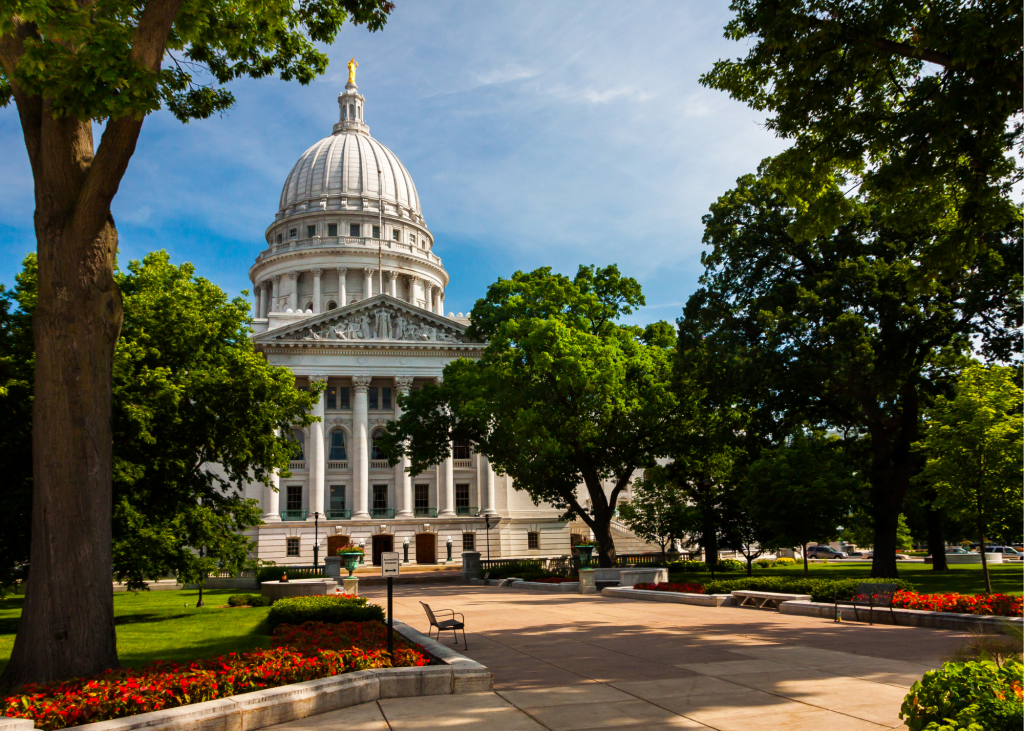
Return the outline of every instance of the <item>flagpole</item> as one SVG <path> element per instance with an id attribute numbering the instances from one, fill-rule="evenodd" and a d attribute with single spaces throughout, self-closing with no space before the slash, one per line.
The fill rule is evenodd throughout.
<path id="1" fill-rule="evenodd" d="M 383 294 L 382 263 L 382 242 L 384 234 L 382 215 L 383 206 L 382 175 L 382 171 L 378 168 L 378 185 L 379 197 L 378 208 L 379 218 L 378 259 L 379 294 Z"/>

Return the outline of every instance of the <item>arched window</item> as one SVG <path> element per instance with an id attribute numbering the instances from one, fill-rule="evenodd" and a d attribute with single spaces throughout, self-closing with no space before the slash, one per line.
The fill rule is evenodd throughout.
<path id="1" fill-rule="evenodd" d="M 332 310 L 337 308 L 338 306 L 336 302 L 334 301 L 329 301 L 327 304 L 327 310 Z"/>
<path id="2" fill-rule="evenodd" d="M 297 453 L 291 459 L 297 461 L 302 461 L 305 459 L 304 455 L 305 437 L 303 431 L 299 429 L 293 429 L 291 433 L 291 440 L 298 445 L 298 449 Z"/>
<path id="3" fill-rule="evenodd" d="M 345 434 L 342 429 L 334 429 L 330 434 L 330 442 L 329 461 L 343 461 L 347 460 Z"/>
<path id="4" fill-rule="evenodd" d="M 379 439 L 383 434 L 383 430 L 377 430 L 373 432 L 372 439 L 372 449 L 371 460 L 384 460 L 388 458 L 379 445 Z"/>
<path id="5" fill-rule="evenodd" d="M 304 308 L 304 310 L 311 311 L 312 311 L 312 302 L 308 302 Z"/>

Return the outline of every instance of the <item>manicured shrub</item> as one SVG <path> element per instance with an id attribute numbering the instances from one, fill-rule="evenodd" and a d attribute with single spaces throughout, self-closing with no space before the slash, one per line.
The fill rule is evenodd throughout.
<path id="1" fill-rule="evenodd" d="M 1004 616 L 1024 616 L 1024 597 L 1002 594 L 969 596 L 956 593 L 940 594 L 918 594 L 912 591 L 900 591 L 895 595 L 893 605 L 896 607 L 941 612 Z"/>
<path id="2" fill-rule="evenodd" d="M 232 607 L 241 607 L 245 606 L 258 607 L 268 606 L 272 603 L 270 598 L 257 594 L 243 594 L 239 595 L 231 595 L 228 600 L 228 605 Z"/>
<path id="3" fill-rule="evenodd" d="M 260 568 L 257 574 L 257 580 L 261 583 L 265 581 L 279 581 L 283 575 L 287 575 L 289 580 L 315 578 L 319 578 L 323 577 L 323 568 L 279 566 L 265 566 Z"/>
<path id="4" fill-rule="evenodd" d="M 912 586 L 904 580 L 884 580 L 866 581 L 859 579 L 810 579 L 791 577 L 773 576 L 775 577 L 746 577 L 737 579 L 708 581 L 704 582 L 708 594 L 730 593 L 735 590 L 751 590 L 795 594 L 810 594 L 814 602 L 832 602 L 834 594 L 840 599 L 851 599 L 860 583 L 881 583 L 896 584 L 899 589 L 912 590 Z"/>
<path id="5" fill-rule="evenodd" d="M 271 629 L 283 624 L 301 625 L 306 622 L 325 622 L 329 623 L 378 621 L 383 622 L 385 618 L 384 611 L 379 605 L 368 604 L 366 598 L 342 594 L 341 595 L 305 596 L 279 599 L 272 604 L 268 619 Z"/>
<path id="6" fill-rule="evenodd" d="M 780 557 L 775 560 L 775 564 L 783 566 L 788 565 L 792 565 L 796 563 L 795 559 L 787 557 Z"/>
<path id="7" fill-rule="evenodd" d="M 539 560 L 533 559 L 523 559 L 525 560 L 512 561 L 495 568 L 487 568 L 483 571 L 489 574 L 489 579 L 498 579 L 514 577 L 517 578 L 526 578 L 527 573 L 540 576 L 546 575 Z"/>
<path id="8" fill-rule="evenodd" d="M 648 590 L 683 593 L 694 594 L 706 594 L 704 585 L 697 583 L 686 583 L 682 584 L 670 582 L 664 583 L 660 582 L 658 583 L 641 583 L 635 584 L 632 588 L 640 590 Z"/>
<path id="9" fill-rule="evenodd" d="M 777 564 L 774 560 L 768 559 L 760 559 L 753 562 L 756 567 L 764 569 L 773 567 Z"/>
<path id="10" fill-rule="evenodd" d="M 734 572 L 745 571 L 746 567 L 745 563 L 737 560 L 727 559 L 722 559 L 716 565 L 715 572 Z"/>
<path id="11" fill-rule="evenodd" d="M 927 672 L 920 681 L 914 683 L 901 708 L 900 716 L 911 731 L 1020 731 L 1024 722 L 1024 707 L 1022 703 L 1022 676 L 1024 668 L 1020 662 L 1008 661 L 1000 665 L 988 661 L 959 663 L 945 663 L 941 669 Z"/>
<path id="12" fill-rule="evenodd" d="M 319 650 L 342 651 L 355 648 L 370 653 L 366 657 L 375 657 L 387 649 L 387 626 L 381 622 L 371 621 L 367 622 L 344 622 L 333 624 L 318 622 L 307 622 L 301 625 L 280 625 L 273 631 L 272 646 L 293 648 L 308 656 L 315 657 Z M 402 634 L 394 632 L 395 652 L 393 667 L 414 667 L 428 664 L 424 648 L 407 640 Z"/>
<path id="13" fill-rule="evenodd" d="M 668 568 L 669 572 L 673 573 L 704 572 L 708 571 L 707 565 L 704 561 L 685 560 L 687 561 L 668 562 Z"/>

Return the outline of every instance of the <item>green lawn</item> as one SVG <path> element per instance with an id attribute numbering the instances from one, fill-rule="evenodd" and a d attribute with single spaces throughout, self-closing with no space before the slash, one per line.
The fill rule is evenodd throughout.
<path id="1" fill-rule="evenodd" d="M 911 583 L 920 593 L 945 593 L 978 594 L 984 592 L 984 583 L 980 565 L 965 565 L 951 566 L 948 572 L 935 572 L 929 564 L 899 564 L 899 577 Z M 1024 592 L 1024 563 L 990 565 L 993 588 L 995 592 L 1020 595 Z M 841 559 L 824 564 L 810 564 L 810 578 L 846 579 L 870 577 L 870 563 L 843 564 Z M 779 576 L 800 578 L 804 576 L 802 564 L 793 566 L 764 569 L 754 568 L 754 576 Z M 694 573 L 672 573 L 669 580 L 676 582 L 706 581 L 712 579 L 709 572 Z M 716 573 L 716 579 L 742 578 L 745 572 Z"/>
<path id="2" fill-rule="evenodd" d="M 204 590 L 204 608 L 196 608 L 197 590 L 114 593 L 114 606 L 119 658 L 124 666 L 138 666 L 157 660 L 185 661 L 260 647 L 269 647 L 270 638 L 262 624 L 270 608 L 225 608 L 228 596 L 242 592 L 238 590 Z M 7 664 L 12 649 L 23 597 L 9 597 L 0 601 L 0 671 Z"/>

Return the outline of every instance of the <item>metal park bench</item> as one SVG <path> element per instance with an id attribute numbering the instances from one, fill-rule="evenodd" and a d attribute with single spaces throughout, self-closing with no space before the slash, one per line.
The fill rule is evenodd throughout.
<path id="1" fill-rule="evenodd" d="M 457 630 L 462 630 L 464 644 L 467 650 L 469 645 L 466 641 L 464 625 L 464 615 L 453 610 L 449 609 L 440 609 L 435 611 L 440 612 L 447 612 L 451 613 L 451 619 L 446 619 L 438 622 L 432 609 L 426 603 L 420 602 L 424 609 L 430 623 L 430 629 L 428 629 L 428 638 L 433 628 L 437 628 L 438 633 L 437 638 L 439 642 L 441 631 L 452 630 L 455 638 L 455 644 L 457 647 Z M 461 621 L 454 618 L 457 615 L 462 618 Z"/>
<path id="2" fill-rule="evenodd" d="M 873 610 L 875 606 L 888 607 L 892 618 L 892 624 L 896 624 L 895 615 L 893 611 L 893 602 L 895 594 L 900 589 L 896 584 L 876 583 L 860 583 L 852 599 L 848 600 L 839 600 L 834 593 L 835 621 L 839 621 L 839 606 L 852 606 L 855 611 L 855 619 L 859 621 L 859 607 L 867 607 L 869 611 L 869 624 L 873 624 Z"/>

